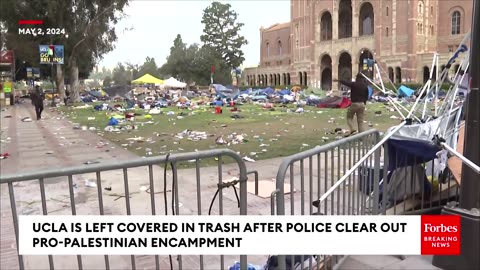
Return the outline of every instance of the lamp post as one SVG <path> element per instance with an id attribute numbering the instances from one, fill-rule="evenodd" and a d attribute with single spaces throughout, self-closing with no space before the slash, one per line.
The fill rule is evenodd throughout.
<path id="1" fill-rule="evenodd" d="M 54 67 L 53 60 L 52 58 L 51 67 L 51 77 L 50 75 L 51 80 L 52 90 L 52 101 L 51 106 L 53 107 L 57 106 L 55 104 L 55 95 L 56 91 L 54 83 Z M 53 44 L 53 38 L 51 37 L 50 42 L 51 47 Z"/>

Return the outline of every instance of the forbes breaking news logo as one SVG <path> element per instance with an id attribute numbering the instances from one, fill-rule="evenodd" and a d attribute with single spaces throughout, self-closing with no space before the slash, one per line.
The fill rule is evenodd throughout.
<path id="1" fill-rule="evenodd" d="M 431 216 L 421 216 L 421 255 L 461 255 L 461 220 L 460 216 L 452 215 L 435 215 Z"/>

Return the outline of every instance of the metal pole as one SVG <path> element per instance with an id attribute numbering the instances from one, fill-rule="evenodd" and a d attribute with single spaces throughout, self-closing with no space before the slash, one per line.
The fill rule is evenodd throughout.
<path id="1" fill-rule="evenodd" d="M 470 79 L 470 92 L 468 96 L 466 107 L 465 146 L 464 156 L 472 162 L 476 164 L 480 164 L 480 149 L 479 145 L 480 131 L 480 58 L 479 49 L 480 51 L 480 8 L 478 0 L 473 0 L 472 34 L 470 50 L 470 69 L 469 73 Z M 468 210 L 474 208 L 480 209 L 480 187 L 479 174 L 477 173 L 464 163 L 462 167 L 462 181 L 461 188 L 460 207 Z"/>
<path id="2" fill-rule="evenodd" d="M 457 157 L 463 162 L 463 166 L 467 166 L 476 172 L 476 174 L 480 174 L 480 167 L 471 161 L 451 147 L 444 143 L 440 144 L 449 152 L 453 155 Z"/>
<path id="3" fill-rule="evenodd" d="M 54 86 L 55 86 L 54 84 L 54 80 L 53 76 L 54 72 L 54 65 L 55 64 L 51 63 L 51 76 L 52 92 L 52 101 L 51 106 L 54 107 L 55 107 L 55 96 L 56 90 Z"/>

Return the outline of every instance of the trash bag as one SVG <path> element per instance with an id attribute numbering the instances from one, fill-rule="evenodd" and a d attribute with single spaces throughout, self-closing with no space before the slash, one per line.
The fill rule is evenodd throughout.
<path id="1" fill-rule="evenodd" d="M 288 255 L 285 256 L 286 269 L 293 269 L 297 270 L 297 269 L 301 270 L 302 268 L 302 255 L 296 255 L 294 256 Z M 280 270 L 279 266 L 278 257 L 279 256 L 270 256 L 264 269 L 267 270 Z M 316 266 L 316 256 L 307 255 L 303 255 L 303 268 L 308 269 L 310 257 L 312 261 L 312 266 Z M 292 256 L 293 258 L 293 263 L 292 260 Z"/>
<path id="2" fill-rule="evenodd" d="M 263 267 L 252 265 L 253 264 L 248 264 L 247 266 L 247 270 L 263 270 Z M 242 269 L 240 267 L 240 262 L 235 262 L 235 264 L 233 266 L 229 267 L 229 270 L 238 270 Z"/>
<path id="3" fill-rule="evenodd" d="M 119 122 L 116 118 L 112 117 L 112 119 L 111 117 L 108 123 L 108 126 L 115 126 L 119 124 Z"/>

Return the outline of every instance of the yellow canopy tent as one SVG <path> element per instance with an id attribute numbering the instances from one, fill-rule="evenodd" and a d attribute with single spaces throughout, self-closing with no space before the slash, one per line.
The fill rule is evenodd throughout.
<path id="1" fill-rule="evenodd" d="M 149 74 L 146 74 L 141 77 L 137 79 L 132 81 L 133 84 L 163 84 L 164 81 L 153 76 Z"/>

